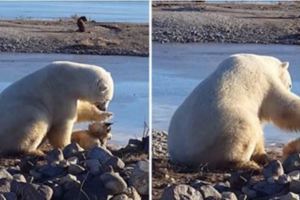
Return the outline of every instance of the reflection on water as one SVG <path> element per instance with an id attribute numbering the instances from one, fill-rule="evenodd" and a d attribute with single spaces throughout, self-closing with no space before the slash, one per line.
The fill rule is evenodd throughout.
<path id="1" fill-rule="evenodd" d="M 218 64 L 229 55 L 237 53 L 254 53 L 274 56 L 284 61 L 290 61 L 290 66 L 289 70 L 293 80 L 293 86 L 292 91 L 300 96 L 300 46 L 280 45 L 266 45 L 244 44 L 154 44 L 153 49 L 153 129 L 167 130 L 171 116 L 178 106 L 202 80 L 215 70 Z M 280 142 L 286 142 L 286 141 L 296 137 L 300 137 L 300 134 L 290 133 L 285 132 L 272 125 L 268 125 L 264 129 L 267 143 Z"/>
<path id="2" fill-rule="evenodd" d="M 44 66 L 53 61 L 62 60 L 67 60 L 77 62 L 100 65 L 112 73 L 115 84 L 115 93 L 113 101 L 111 102 L 109 110 L 114 113 L 113 121 L 115 122 L 112 128 L 113 141 L 119 144 L 123 144 L 127 143 L 129 138 L 141 137 L 144 126 L 144 122 L 148 122 L 148 58 L 121 56 L 103 56 L 77 55 L 41 54 L 15 54 L 1 53 L 0 56 L 0 92 L 11 83 L 32 72 Z M 77 128 L 86 128 L 86 123 L 75 126 Z"/>

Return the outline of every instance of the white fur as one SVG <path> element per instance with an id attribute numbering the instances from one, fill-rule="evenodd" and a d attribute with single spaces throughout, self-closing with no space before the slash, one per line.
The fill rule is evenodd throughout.
<path id="1" fill-rule="evenodd" d="M 70 143 L 71 136 L 73 125 L 77 118 L 77 102 L 79 100 L 99 105 L 107 105 L 113 96 L 113 81 L 109 72 L 98 66 L 60 61 L 51 64 L 25 77 L 14 83 L 3 91 L 0 95 L 0 152 L 34 152 L 38 147 L 43 139 L 47 137 L 52 145 L 56 147 L 62 147 Z"/>
<path id="2" fill-rule="evenodd" d="M 243 163 L 247 163 L 252 157 L 265 155 L 262 125 L 263 121 L 272 121 L 280 127 L 289 130 L 299 130 L 300 126 L 300 99 L 289 91 L 291 84 L 291 79 L 287 69 L 289 63 L 283 63 L 279 60 L 273 57 L 248 54 L 236 54 L 223 61 L 215 71 L 195 88 L 194 90 L 177 109 L 173 116 L 169 127 L 168 144 L 168 149 L 172 160 L 177 162 L 194 165 L 209 163 L 216 166 L 232 162 Z"/>

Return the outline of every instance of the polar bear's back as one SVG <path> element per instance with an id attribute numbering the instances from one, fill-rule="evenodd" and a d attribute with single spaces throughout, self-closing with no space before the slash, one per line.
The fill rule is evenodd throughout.
<path id="1" fill-rule="evenodd" d="M 205 160 L 205 151 L 213 147 L 215 143 L 222 134 L 224 130 L 229 130 L 229 127 L 237 121 L 239 121 L 239 114 L 240 110 L 248 110 L 256 114 L 258 113 L 260 103 L 262 94 L 266 91 L 269 86 L 269 79 L 272 79 L 279 69 L 279 67 L 273 67 L 281 64 L 281 62 L 273 57 L 252 55 L 253 54 L 236 54 L 224 60 L 212 74 L 199 84 L 177 109 L 173 116 L 169 127 L 168 146 L 171 158 L 177 161 L 191 163 L 197 158 Z"/>

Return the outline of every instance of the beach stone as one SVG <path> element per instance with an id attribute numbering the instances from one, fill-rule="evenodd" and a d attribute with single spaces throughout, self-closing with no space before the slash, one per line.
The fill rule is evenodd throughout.
<path id="1" fill-rule="evenodd" d="M 256 197 L 257 196 L 257 192 L 256 191 L 251 189 L 246 186 L 245 185 L 242 189 L 242 192 L 247 195 L 247 197 L 251 198 L 251 199 Z"/>
<path id="2" fill-rule="evenodd" d="M 52 196 L 53 196 L 53 192 L 52 188 L 46 185 L 40 185 L 38 188 L 39 193 L 43 195 L 43 197 L 47 200 L 51 200 Z"/>
<path id="3" fill-rule="evenodd" d="M 15 166 L 12 166 L 8 168 L 7 169 L 7 170 L 11 175 L 20 173 L 21 170 L 19 165 Z"/>
<path id="4" fill-rule="evenodd" d="M 17 195 L 15 193 L 11 192 L 10 192 L 3 193 L 4 196 L 6 200 L 17 200 Z"/>
<path id="5" fill-rule="evenodd" d="M 262 194 L 263 195 L 269 195 L 276 194 L 280 192 L 287 187 L 284 187 L 287 185 L 283 185 L 278 183 L 269 183 L 266 181 L 261 181 L 259 182 L 253 186 L 253 188 L 258 194 L 258 195 Z"/>
<path id="6" fill-rule="evenodd" d="M 222 195 L 222 200 L 238 200 L 236 196 L 233 192 L 223 192 Z"/>
<path id="7" fill-rule="evenodd" d="M 94 175 L 99 173 L 100 172 L 100 168 L 101 166 L 99 160 L 95 159 L 88 159 L 90 160 L 86 160 L 85 163 L 87 169 L 91 174 L 95 174 Z"/>
<path id="8" fill-rule="evenodd" d="M 80 182 L 78 181 L 76 176 L 69 174 L 67 174 L 67 175 L 59 179 L 59 184 L 62 185 L 65 190 L 69 190 L 68 189 L 80 187 Z"/>
<path id="9" fill-rule="evenodd" d="M 63 192 L 63 188 L 62 186 L 58 184 L 53 184 L 55 185 L 51 186 L 53 193 L 53 199 L 61 199 L 63 195 L 64 191 Z"/>
<path id="10" fill-rule="evenodd" d="M 38 192 L 32 184 L 20 182 L 14 181 L 12 181 L 11 187 L 11 191 L 15 193 L 20 199 L 25 199 L 32 200 L 30 199 L 39 200 L 45 200 L 45 197 L 39 192 Z"/>
<path id="11" fill-rule="evenodd" d="M 113 195 L 122 193 L 123 192 L 124 192 L 127 187 L 127 185 L 123 178 L 118 174 L 120 173 L 110 172 L 106 172 L 100 176 L 101 181 L 103 182 L 105 187 L 109 192 L 109 193 Z"/>
<path id="12" fill-rule="evenodd" d="M 146 161 L 138 161 L 134 168 L 130 177 L 129 182 L 135 187 L 139 194 L 144 195 L 148 195 L 149 193 L 149 189 L 148 191 L 149 185 L 149 162 L 148 160 Z"/>
<path id="13" fill-rule="evenodd" d="M 263 173 L 262 171 L 264 177 L 267 179 L 267 178 L 275 176 L 276 177 L 280 176 L 284 174 L 284 170 L 282 165 L 280 161 L 278 160 L 272 160 L 265 168 L 264 166 Z"/>
<path id="14" fill-rule="evenodd" d="M 238 196 L 238 200 L 247 200 L 248 198 L 246 194 L 241 194 Z"/>
<path id="15" fill-rule="evenodd" d="M 193 181 L 190 185 L 194 188 L 198 190 L 199 190 L 201 186 L 205 185 L 209 185 L 213 184 L 210 182 L 197 179 Z"/>
<path id="16" fill-rule="evenodd" d="M 284 160 L 283 165 L 285 172 L 288 173 L 296 170 L 300 170 L 300 153 L 298 153 L 290 155 L 287 159 Z"/>
<path id="17" fill-rule="evenodd" d="M 42 178 L 43 174 L 42 176 L 42 173 L 38 172 L 34 169 L 33 169 L 29 171 L 29 173 L 33 178 L 38 180 L 38 179 Z"/>
<path id="18" fill-rule="evenodd" d="M 68 168 L 68 173 L 75 175 L 83 173 L 85 170 L 85 168 L 79 165 L 75 164 L 71 164 Z"/>
<path id="19" fill-rule="evenodd" d="M 11 190 L 11 180 L 5 178 L 1 178 L 0 181 L 0 193 L 4 193 L 12 191 Z"/>
<path id="20" fill-rule="evenodd" d="M 281 184 L 286 184 L 290 182 L 291 181 L 291 177 L 288 175 L 284 174 L 278 177 L 278 183 Z"/>
<path id="21" fill-rule="evenodd" d="M 60 175 L 64 172 L 64 168 L 54 165 L 50 165 L 49 164 L 45 165 L 40 168 L 39 168 L 38 172 L 42 174 L 43 176 L 50 177 L 54 177 Z"/>
<path id="22" fill-rule="evenodd" d="M 6 199 L 4 195 L 0 193 L 0 200 L 6 200 Z"/>
<path id="23" fill-rule="evenodd" d="M 180 184 L 178 185 L 173 185 L 166 188 L 165 189 L 162 196 L 161 200 L 184 200 L 203 200 L 202 194 L 198 191 L 189 185 Z"/>
<path id="24" fill-rule="evenodd" d="M 230 185 L 229 181 L 225 181 L 227 182 L 219 182 L 214 185 L 214 188 L 220 192 L 222 192 L 220 193 L 224 192 L 230 191 Z"/>
<path id="25" fill-rule="evenodd" d="M 13 177 L 6 169 L 2 168 L 1 170 L 0 168 L 0 178 L 2 178 L 11 179 L 9 180 L 13 179 Z"/>
<path id="26" fill-rule="evenodd" d="M 124 169 L 125 165 L 125 163 L 119 158 L 115 156 L 111 157 L 106 163 L 107 166 L 112 166 L 115 171 L 119 171 L 123 169 Z"/>
<path id="27" fill-rule="evenodd" d="M 239 189 L 243 187 L 248 181 L 249 178 L 250 180 L 250 176 L 248 172 L 245 173 L 241 172 L 234 172 L 232 173 L 231 174 L 231 175 L 229 179 L 230 184 L 232 188 Z"/>
<path id="28" fill-rule="evenodd" d="M 131 198 L 133 200 L 141 200 L 141 196 L 140 195 L 134 187 L 130 187 L 126 188 L 125 192 L 129 198 Z"/>
<path id="29" fill-rule="evenodd" d="M 288 174 L 289 177 L 293 180 L 299 180 L 300 178 L 300 170 L 296 170 L 294 171 L 293 171 L 289 173 Z"/>
<path id="30" fill-rule="evenodd" d="M 63 154 L 66 159 L 67 159 L 73 156 L 79 152 L 84 151 L 84 149 L 79 146 L 80 145 L 74 142 L 72 142 L 72 143 L 66 146 L 63 150 Z"/>
<path id="31" fill-rule="evenodd" d="M 202 195 L 205 199 L 210 197 L 216 199 L 221 199 L 222 196 L 213 186 L 209 185 L 204 185 L 200 187 L 199 191 L 200 191 Z"/>
<path id="32" fill-rule="evenodd" d="M 47 163 L 51 163 L 55 161 L 59 161 L 64 160 L 64 156 L 62 150 L 58 148 L 56 148 L 50 151 L 46 154 L 46 160 L 49 162 Z"/>
<path id="33" fill-rule="evenodd" d="M 66 160 L 71 164 L 77 164 L 78 162 L 78 157 L 74 156 L 71 157 Z"/>
<path id="34" fill-rule="evenodd" d="M 105 165 L 112 157 L 114 157 L 110 151 L 106 149 L 99 146 L 100 147 L 94 147 L 87 152 L 87 159 L 95 159 L 99 160 L 99 161 L 101 165 Z"/>
<path id="35" fill-rule="evenodd" d="M 121 194 L 117 195 L 110 199 L 113 200 L 129 200 L 128 196 L 125 194 Z"/>
<path id="36" fill-rule="evenodd" d="M 299 200 L 299 195 L 292 192 L 290 192 L 285 195 L 280 197 L 279 199 L 282 200 Z"/>
<path id="37" fill-rule="evenodd" d="M 289 189 L 290 191 L 296 193 L 300 194 L 300 180 L 293 180 L 290 182 Z"/>
<path id="38" fill-rule="evenodd" d="M 26 183 L 27 182 L 24 176 L 25 175 L 19 174 L 15 174 L 14 176 L 13 174 L 13 179 L 19 182 L 23 182 Z"/>

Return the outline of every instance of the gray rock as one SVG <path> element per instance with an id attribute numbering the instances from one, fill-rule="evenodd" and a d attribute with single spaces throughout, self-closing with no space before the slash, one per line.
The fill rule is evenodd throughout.
<path id="1" fill-rule="evenodd" d="M 225 192 L 230 191 L 230 184 L 227 180 L 226 182 L 219 182 L 214 185 L 214 188 L 220 192 L 222 193 Z"/>
<path id="2" fill-rule="evenodd" d="M 251 189 L 246 186 L 245 185 L 242 189 L 242 192 L 245 194 L 251 199 L 255 198 L 257 196 L 257 192 L 256 191 Z"/>
<path id="3" fill-rule="evenodd" d="M 1 178 L 0 181 L 0 193 L 4 193 L 12 191 L 11 190 L 11 180 L 5 178 Z"/>
<path id="4" fill-rule="evenodd" d="M 275 176 L 276 177 L 280 176 L 284 174 L 284 170 L 282 165 L 280 161 L 276 160 L 272 160 L 265 168 L 264 166 L 263 172 L 262 172 L 265 178 L 267 179 L 267 178 Z"/>
<path id="5" fill-rule="evenodd" d="M 202 195 L 205 199 L 208 198 L 221 199 L 222 195 L 212 186 L 210 185 L 204 185 L 200 187 L 200 191 Z"/>
<path id="6" fill-rule="evenodd" d="M 139 161 L 134 168 L 131 175 L 129 180 L 130 184 L 136 188 L 139 194 L 144 195 L 148 195 L 149 193 L 149 162 L 147 161 Z"/>
<path id="7" fill-rule="evenodd" d="M 54 149 L 50 151 L 46 154 L 46 160 L 50 163 L 54 162 L 55 161 L 59 161 L 64 160 L 64 156 L 62 150 L 57 148 Z"/>
<path id="8" fill-rule="evenodd" d="M 6 192 L 8 193 L 3 193 L 3 194 L 6 199 L 7 200 L 17 200 L 17 195 L 15 193 L 11 192 Z"/>
<path id="9" fill-rule="evenodd" d="M 28 183 L 19 182 L 15 181 L 12 181 L 11 187 L 11 191 L 15 193 L 20 199 L 29 200 L 45 200 L 45 198 L 41 193 L 36 190 L 34 186 Z"/>
<path id="10" fill-rule="evenodd" d="M 87 159 L 95 159 L 99 160 L 99 162 L 103 165 L 105 165 L 107 161 L 108 161 L 113 157 L 114 157 L 109 150 L 106 149 L 101 147 L 95 147 L 91 149 L 87 152 Z"/>
<path id="11" fill-rule="evenodd" d="M 39 172 L 34 169 L 33 169 L 29 171 L 29 173 L 33 178 L 37 180 L 41 178 L 42 178 L 43 174 Z"/>
<path id="12" fill-rule="evenodd" d="M 285 174 L 284 174 L 278 177 L 278 183 L 281 184 L 286 184 L 290 182 L 291 180 L 290 176 L 289 176 Z"/>
<path id="13" fill-rule="evenodd" d="M 300 180 L 292 180 L 290 183 L 289 187 L 290 191 L 296 193 L 300 194 Z"/>
<path id="14" fill-rule="evenodd" d="M 294 171 L 293 171 L 289 173 L 288 172 L 289 177 L 293 180 L 299 180 L 300 178 L 300 170 L 296 170 Z"/>
<path id="15" fill-rule="evenodd" d="M 198 191 L 196 190 L 192 187 L 188 185 L 181 184 L 179 185 L 175 185 L 165 188 L 161 200 L 203 200 L 202 194 Z"/>
<path id="16" fill-rule="evenodd" d="M 115 156 L 111 157 L 105 164 L 108 166 L 112 166 L 115 171 L 119 171 L 123 169 L 124 169 L 125 165 L 125 163 L 119 158 Z"/>
<path id="17" fill-rule="evenodd" d="M 61 199 L 63 195 L 63 191 L 64 193 L 63 188 L 62 186 L 58 184 L 53 184 L 55 185 L 51 186 L 53 193 L 53 199 Z"/>
<path id="18" fill-rule="evenodd" d="M 128 196 L 125 194 L 120 194 L 118 195 L 117 195 L 110 199 L 111 200 L 129 200 Z"/>
<path id="19" fill-rule="evenodd" d="M 6 169 L 2 168 L 1 170 L 0 168 L 0 178 L 2 178 L 11 179 L 9 180 L 13 179 L 13 177 Z"/>
<path id="20" fill-rule="evenodd" d="M 85 170 L 86 169 L 81 166 L 76 164 L 71 164 L 68 168 L 68 173 L 75 175 L 83 173 Z"/>
<path id="21" fill-rule="evenodd" d="M 71 164 L 77 164 L 78 162 L 78 157 L 74 156 L 71 157 L 66 160 Z"/>
<path id="22" fill-rule="evenodd" d="M 131 198 L 133 200 L 141 200 L 141 196 L 138 194 L 137 190 L 133 187 L 129 187 L 127 188 L 126 188 L 125 192 L 129 198 Z"/>
<path id="23" fill-rule="evenodd" d="M 79 188 L 80 186 L 80 182 L 78 181 L 76 176 L 69 174 L 59 179 L 59 184 L 62 185 L 65 190 L 67 190 L 73 188 Z"/>
<path id="24" fill-rule="evenodd" d="M 54 177 L 62 174 L 63 172 L 64 174 L 64 168 L 60 167 L 56 165 L 52 165 L 46 164 L 48 165 L 45 165 L 40 168 L 39 168 L 38 172 L 42 174 L 43 176 L 48 177 Z"/>
<path id="25" fill-rule="evenodd" d="M 84 149 L 80 147 L 77 143 L 72 143 L 68 145 L 63 149 L 63 154 L 66 159 L 70 158 L 70 157 L 74 156 L 79 152 L 84 151 Z"/>
<path id="26" fill-rule="evenodd" d="M 6 199 L 4 195 L 0 193 L 0 200 L 6 200 Z"/>
<path id="27" fill-rule="evenodd" d="M 265 195 L 269 195 L 276 194 L 284 190 L 285 188 L 286 190 L 286 185 L 284 185 L 277 183 L 269 183 L 266 181 L 261 181 L 259 182 L 253 186 L 253 189 L 260 194 Z"/>
<path id="28" fill-rule="evenodd" d="M 243 187 L 248 181 L 250 178 L 250 174 L 247 172 L 243 173 L 237 172 L 233 172 L 230 177 L 229 180 L 230 184 L 232 188 L 239 189 Z"/>
<path id="29" fill-rule="evenodd" d="M 100 176 L 100 178 L 103 183 L 105 187 L 109 192 L 109 194 L 115 195 L 116 194 L 120 194 L 124 192 L 127 187 L 127 185 L 125 181 L 123 179 L 118 173 L 110 172 L 106 172 Z"/>
<path id="30" fill-rule="evenodd" d="M 13 177 L 13 179 L 17 181 L 26 183 L 27 182 L 24 176 L 25 175 L 19 174 L 14 174 Z"/>
<path id="31" fill-rule="evenodd" d="M 288 173 L 296 170 L 300 170 L 300 153 L 298 153 L 290 155 L 287 159 L 284 160 L 283 165 L 285 172 Z"/>
<path id="32" fill-rule="evenodd" d="M 87 169 L 90 173 L 95 175 L 99 173 L 100 171 L 100 165 L 101 167 L 99 160 L 95 159 L 88 159 L 90 160 L 86 160 L 85 163 Z"/>
<path id="33" fill-rule="evenodd" d="M 38 192 L 43 195 L 43 196 L 46 200 L 50 200 L 52 198 L 53 192 L 52 188 L 46 185 L 40 185 L 38 188 Z"/>
<path id="34" fill-rule="evenodd" d="M 222 195 L 222 200 L 237 200 L 237 199 L 236 195 L 232 192 L 223 192 Z"/>
<path id="35" fill-rule="evenodd" d="M 197 179 L 193 181 L 190 185 L 197 190 L 199 190 L 201 186 L 206 185 L 210 185 L 213 183 L 205 181 Z"/>
<path id="36" fill-rule="evenodd" d="M 299 200 L 299 195 L 291 192 L 287 193 L 287 194 L 280 197 L 279 199 L 282 200 Z"/>

